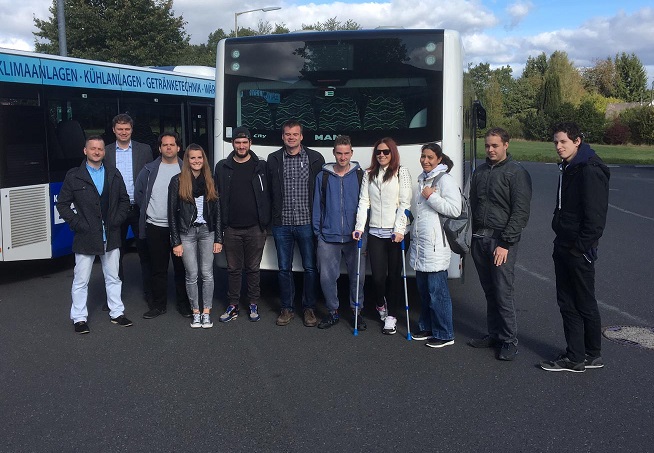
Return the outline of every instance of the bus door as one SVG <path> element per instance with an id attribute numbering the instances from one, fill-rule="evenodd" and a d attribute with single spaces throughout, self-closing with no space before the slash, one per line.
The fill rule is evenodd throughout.
<path id="1" fill-rule="evenodd" d="M 213 155 L 213 106 L 211 105 L 196 103 L 189 103 L 188 109 L 189 129 L 190 143 L 195 143 L 203 147 L 210 161 L 210 165 Z"/>

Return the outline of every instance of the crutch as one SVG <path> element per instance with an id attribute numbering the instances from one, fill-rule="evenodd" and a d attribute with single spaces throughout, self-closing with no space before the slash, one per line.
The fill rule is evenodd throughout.
<path id="1" fill-rule="evenodd" d="M 406 269 L 405 246 L 405 242 L 404 237 L 401 242 L 402 258 L 402 277 L 404 284 L 405 308 L 406 313 L 407 333 L 407 340 L 412 340 L 410 328 L 409 312 L 408 291 Z M 405 213 L 408 223 L 412 219 L 412 215 L 410 211 L 406 208 Z"/>
<path id="2" fill-rule="evenodd" d="M 362 246 L 362 239 L 357 232 L 356 237 L 358 238 L 357 245 L 358 250 L 356 280 L 356 294 L 354 303 L 355 309 L 355 318 L 353 335 L 358 337 L 358 323 L 359 299 L 359 295 L 360 273 L 360 266 Z"/>
<path id="3" fill-rule="evenodd" d="M 399 247 L 402 249 L 402 280 L 404 280 L 404 307 L 406 311 L 406 339 L 410 341 L 414 339 L 411 336 L 411 328 L 409 324 L 409 292 L 407 288 L 406 275 L 406 245 L 403 237 Z M 404 209 L 404 214 L 406 217 L 408 223 L 413 217 L 408 209 Z"/>

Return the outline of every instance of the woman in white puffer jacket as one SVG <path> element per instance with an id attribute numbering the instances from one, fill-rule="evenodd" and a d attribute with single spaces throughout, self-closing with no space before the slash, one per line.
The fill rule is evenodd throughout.
<path id="1" fill-rule="evenodd" d="M 400 157 L 396 142 L 391 138 L 386 137 L 375 143 L 371 165 L 366 171 L 362 179 L 355 229 L 352 236 L 356 239 L 361 237 L 367 221 L 369 221 L 367 248 L 376 296 L 376 308 L 383 323 L 382 333 L 389 335 L 396 334 L 397 313 L 401 307 L 400 290 L 402 283 L 402 255 L 401 246 L 407 226 L 406 210 L 410 209 L 412 195 L 411 176 L 407 168 L 400 166 Z"/>
<path id="2" fill-rule="evenodd" d="M 427 340 L 426 346 L 437 348 L 453 344 L 454 340 L 451 299 L 447 281 L 447 270 L 450 263 L 451 251 L 442 227 L 440 217 L 456 217 L 460 215 L 462 204 L 460 190 L 455 180 L 449 173 L 453 165 L 451 159 L 443 153 L 441 147 L 433 142 L 422 147 L 420 162 L 423 170 L 418 179 L 418 190 L 415 196 L 414 222 L 411 229 L 410 264 L 416 272 L 416 281 L 422 304 L 418 333 L 413 334 L 414 340 Z"/>

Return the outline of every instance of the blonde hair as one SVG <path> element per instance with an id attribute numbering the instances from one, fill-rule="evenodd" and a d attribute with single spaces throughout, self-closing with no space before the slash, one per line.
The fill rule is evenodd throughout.
<path id="1" fill-rule="evenodd" d="M 201 172 L 205 181 L 205 201 L 214 201 L 218 198 L 214 182 L 205 151 L 200 145 L 193 143 L 186 148 L 184 155 L 182 167 L 179 178 L 179 198 L 190 203 L 194 202 L 193 191 L 192 187 L 193 175 L 190 165 L 189 158 L 189 151 L 201 151 L 203 159 L 203 165 Z"/>

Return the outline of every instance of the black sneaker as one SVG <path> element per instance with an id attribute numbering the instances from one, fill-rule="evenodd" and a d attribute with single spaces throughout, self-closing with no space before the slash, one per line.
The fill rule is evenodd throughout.
<path id="1" fill-rule="evenodd" d="M 433 348 L 440 348 L 454 344 L 454 340 L 443 340 L 434 338 L 430 338 L 425 344 L 425 346 Z"/>
<path id="2" fill-rule="evenodd" d="M 358 331 L 366 331 L 367 329 L 367 324 L 362 315 L 360 314 L 358 315 L 357 316 L 357 323 L 356 321 Z M 352 324 L 354 327 L 354 314 L 353 312 L 352 320 Z"/>
<path id="3" fill-rule="evenodd" d="M 86 334 L 90 332 L 90 330 L 86 322 L 84 321 L 81 321 L 74 323 L 74 329 L 76 333 L 81 334 Z"/>
<path id="4" fill-rule="evenodd" d="M 514 360 L 517 354 L 518 350 L 516 345 L 510 342 L 504 342 L 502 345 L 497 358 L 504 361 L 510 361 Z"/>
<path id="5" fill-rule="evenodd" d="M 550 361 L 544 361 L 540 363 L 540 366 L 543 370 L 555 372 L 564 371 L 579 373 L 584 372 L 586 367 L 584 362 L 575 363 L 569 360 L 566 355 L 560 355 L 557 359 Z"/>
<path id="6" fill-rule="evenodd" d="M 128 327 L 133 325 L 132 321 L 131 321 L 123 315 L 121 315 L 115 318 L 111 318 L 111 323 L 117 324 L 123 327 Z"/>
<path id="7" fill-rule="evenodd" d="M 466 343 L 473 348 L 493 348 L 499 346 L 498 341 L 494 339 L 488 335 L 477 339 L 472 339 Z"/>
<path id="8" fill-rule="evenodd" d="M 340 318 L 339 318 L 338 314 L 330 313 L 328 315 L 321 320 L 317 327 L 320 329 L 327 329 L 333 326 L 338 323 Z"/>
<path id="9" fill-rule="evenodd" d="M 586 369 L 594 369 L 603 368 L 604 366 L 603 359 L 600 357 L 594 357 L 586 356 L 584 363 Z"/>
<path id="10" fill-rule="evenodd" d="M 428 340 L 432 337 L 432 333 L 428 331 L 419 331 L 419 332 L 412 334 L 412 338 L 419 341 Z"/>
<path id="11" fill-rule="evenodd" d="M 166 313 L 166 309 L 162 309 L 155 308 L 151 309 L 145 313 L 141 316 L 145 319 L 153 319 L 161 315 Z"/>
<path id="12" fill-rule="evenodd" d="M 106 302 L 104 302 L 102 307 L 102 311 L 110 311 L 108 305 L 108 303 Z"/>
<path id="13" fill-rule="evenodd" d="M 185 318 L 191 318 L 193 313 L 192 312 L 189 305 L 185 305 L 179 305 L 177 306 L 177 310 L 180 315 Z"/>

